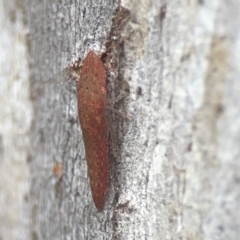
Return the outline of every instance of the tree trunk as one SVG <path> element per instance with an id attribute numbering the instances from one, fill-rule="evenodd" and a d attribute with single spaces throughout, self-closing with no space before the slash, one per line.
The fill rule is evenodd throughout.
<path id="1" fill-rule="evenodd" d="M 19 139 L 18 129 L 12 128 L 11 139 L 6 127 L 10 120 L 5 121 L 1 127 L 2 142 L 1 155 L 5 148 L 10 149 L 10 155 L 4 154 L 4 163 L 11 164 L 13 152 L 24 161 L 13 168 L 17 171 L 25 171 L 21 180 L 24 186 L 29 183 L 29 194 L 24 198 L 24 190 L 18 191 L 17 196 L 22 199 L 16 207 L 19 219 L 14 226 L 9 224 L 8 211 L 0 210 L 1 233 L 0 239 L 32 239 L 36 240 L 73 239 L 162 239 L 206 240 L 225 239 L 238 240 L 240 233 L 240 146 L 240 44 L 240 1 L 169 1 L 127 0 L 120 2 L 107 0 L 97 1 L 40 1 L 26 0 L 14 8 L 14 0 L 4 2 L 6 14 L 10 20 L 10 12 L 23 13 L 25 28 L 29 31 L 27 43 L 24 37 L 21 43 L 29 48 L 29 57 L 16 55 L 16 64 L 12 64 L 8 74 L 17 71 L 12 80 L 17 82 L 20 73 L 25 73 L 23 81 L 30 81 L 30 95 L 24 98 L 12 97 L 13 84 L 9 91 L 1 89 L 0 101 L 1 109 L 8 108 L 22 116 L 16 120 L 17 126 L 26 128 Z M 88 176 L 84 145 L 77 112 L 77 95 L 75 78 L 71 75 L 76 62 L 82 62 L 89 51 L 93 51 L 102 59 L 106 72 L 108 102 L 111 106 L 106 113 L 109 132 L 109 186 L 103 211 L 98 211 L 93 202 Z M 8 196 L 12 189 L 2 180 L 9 174 L 1 161 L 1 196 Z M 17 236 L 7 237 L 6 229 L 10 232 L 18 231 Z M 16 68 L 17 63 L 25 64 L 27 58 L 30 66 Z M 13 207 L 5 200 L 2 210 Z M 18 87 L 16 91 L 27 91 L 28 82 L 22 88 Z M 9 181 L 15 184 L 21 181 L 13 176 Z M 21 107 L 28 111 L 28 118 L 22 115 Z M 114 101 L 127 93 L 127 96 L 113 105 Z M 11 101 L 1 104 L 6 94 Z M 23 24 L 22 14 L 15 22 Z M 15 147 L 14 139 L 23 145 Z M 29 132 L 29 118 L 33 124 Z M 2 110 L 1 118 L 8 113 Z M 8 30 L 16 26 L 9 20 L 11 26 Z M 15 102 L 19 104 L 19 109 L 15 109 Z M 19 211 L 23 217 L 21 222 Z"/>

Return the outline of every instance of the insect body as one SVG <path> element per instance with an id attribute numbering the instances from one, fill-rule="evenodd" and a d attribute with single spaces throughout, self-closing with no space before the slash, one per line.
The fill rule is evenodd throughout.
<path id="1" fill-rule="evenodd" d="M 80 74 L 80 78 L 77 83 L 78 101 L 78 113 L 81 126 L 85 149 L 89 177 L 93 200 L 97 209 L 102 211 L 105 201 L 105 197 L 108 187 L 108 134 L 106 118 L 105 114 L 106 110 L 106 73 L 101 59 L 91 50 L 87 55 L 83 62 Z"/>

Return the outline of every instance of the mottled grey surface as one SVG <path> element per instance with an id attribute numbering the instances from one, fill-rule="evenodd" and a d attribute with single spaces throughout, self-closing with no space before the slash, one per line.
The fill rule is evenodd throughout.
<path id="1" fill-rule="evenodd" d="M 31 236 L 32 240 L 77 239 L 148 239 L 235 240 L 239 239 L 240 217 L 240 110 L 239 105 L 240 99 L 240 34 L 239 1 L 191 1 L 125 0 L 120 4 L 131 12 L 124 29 L 112 28 L 112 18 L 118 3 L 114 1 L 36 1 L 25 0 L 24 5 L 26 21 L 29 31 L 29 40 L 31 95 L 34 108 L 34 118 L 30 136 L 31 142 L 28 161 L 30 169 L 30 194 L 25 200 L 30 212 Z M 91 198 L 91 194 L 87 176 L 84 148 L 77 116 L 75 82 L 65 71 L 68 63 L 85 56 L 90 48 L 100 55 L 106 51 L 103 58 L 108 74 L 108 90 L 126 84 L 129 88 L 129 96 L 115 107 L 127 113 L 131 120 L 126 119 L 110 113 L 111 136 L 110 147 L 117 147 L 118 153 L 113 157 L 114 149 L 110 150 L 110 189 L 103 212 L 97 212 Z M 55 163 L 61 163 L 63 174 L 58 176 L 51 170 Z M 112 97 L 122 90 L 118 89 L 108 94 Z"/>
<path id="2" fill-rule="evenodd" d="M 4 1 L 0 0 L 0 27 L 1 31 L 0 44 L 0 240 L 24 240 L 29 239 L 29 216 L 28 205 L 25 201 L 29 190 L 29 165 L 27 161 L 30 140 L 29 136 L 33 114 L 32 103 L 30 99 L 29 71 L 28 64 L 27 31 L 23 21 L 23 13 L 20 7 L 22 2 L 18 0 L 18 5 L 14 0 Z"/>

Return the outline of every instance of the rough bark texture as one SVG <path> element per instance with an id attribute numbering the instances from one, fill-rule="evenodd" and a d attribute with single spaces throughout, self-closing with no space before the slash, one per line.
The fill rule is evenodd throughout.
<path id="1" fill-rule="evenodd" d="M 27 161 L 29 146 L 29 135 L 33 114 L 33 110 L 29 92 L 30 87 L 29 80 L 28 54 L 27 41 L 27 29 L 23 21 L 22 1 L 15 1 L 11 0 L 5 1 L 0 0 L 0 27 L 1 31 L 0 38 L 0 240 L 24 240 L 29 239 L 29 233 L 28 229 L 29 223 L 29 217 L 28 213 L 29 206 L 26 201 L 29 189 L 29 165 Z"/>
<path id="2" fill-rule="evenodd" d="M 25 216 L 29 215 L 31 240 L 76 239 L 146 239 L 237 240 L 240 235 L 240 109 L 240 33 L 240 2 L 223 0 L 203 1 L 194 1 L 124 0 L 121 4 L 116 1 L 69 1 L 47 1 L 25 0 L 21 8 L 25 11 L 26 25 L 29 30 L 28 40 L 30 69 L 31 96 L 34 112 L 30 136 L 30 147 L 26 144 L 22 147 L 25 151 L 29 148 L 28 166 L 30 174 L 25 181 L 30 183 L 29 192 L 24 204 L 18 206 L 18 212 L 23 211 Z M 87 172 L 84 147 L 77 114 L 77 102 L 75 82 L 66 70 L 69 62 L 84 58 L 90 49 L 102 56 L 106 70 L 109 102 L 113 100 L 127 87 L 130 95 L 115 105 L 115 109 L 126 113 L 131 119 L 121 117 L 112 110 L 107 113 L 110 131 L 110 179 L 109 190 L 103 212 L 97 211 L 92 200 Z M 6 146 L 5 142 L 8 136 L 4 124 L 1 128 L 2 141 L 1 156 Z M 0 239 L 26 239 L 19 234 L 16 238 L 6 238 L 1 227 Z M 31 111 L 24 99 L 16 98 L 20 105 Z M 6 213 L 0 212 L 0 223 L 6 224 Z M 2 170 L 4 166 L 1 161 L 1 183 L 8 173 Z M 10 188 L 0 188 L 1 196 L 6 196 Z M 3 204 L 5 209 L 11 207 L 6 200 Z M 14 230 L 21 227 L 17 224 L 8 228 Z M 14 144 L 7 147 L 15 151 Z M 17 120 L 18 124 L 24 125 L 24 121 Z M 11 158 L 5 155 L 6 164 Z M 18 182 L 18 178 L 12 178 L 12 182 Z M 5 95 L 1 94 L 0 104 Z M 7 113 L 1 112 L 1 118 Z"/>

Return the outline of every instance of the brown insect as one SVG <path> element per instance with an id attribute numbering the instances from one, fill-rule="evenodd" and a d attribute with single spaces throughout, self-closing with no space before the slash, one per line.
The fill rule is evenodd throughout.
<path id="1" fill-rule="evenodd" d="M 78 103 L 78 113 L 81 126 L 85 149 L 89 177 L 93 200 L 97 209 L 102 210 L 104 206 L 105 197 L 108 187 L 108 133 L 106 117 L 105 115 L 106 111 L 106 73 L 101 59 L 91 50 L 87 55 L 83 62 L 80 74 L 80 77 L 77 83 Z"/>
<path id="2" fill-rule="evenodd" d="M 60 179 L 62 177 L 63 173 L 63 167 L 61 163 L 57 162 L 53 165 L 52 170 L 52 172 L 55 178 L 56 177 L 58 179 Z"/>

